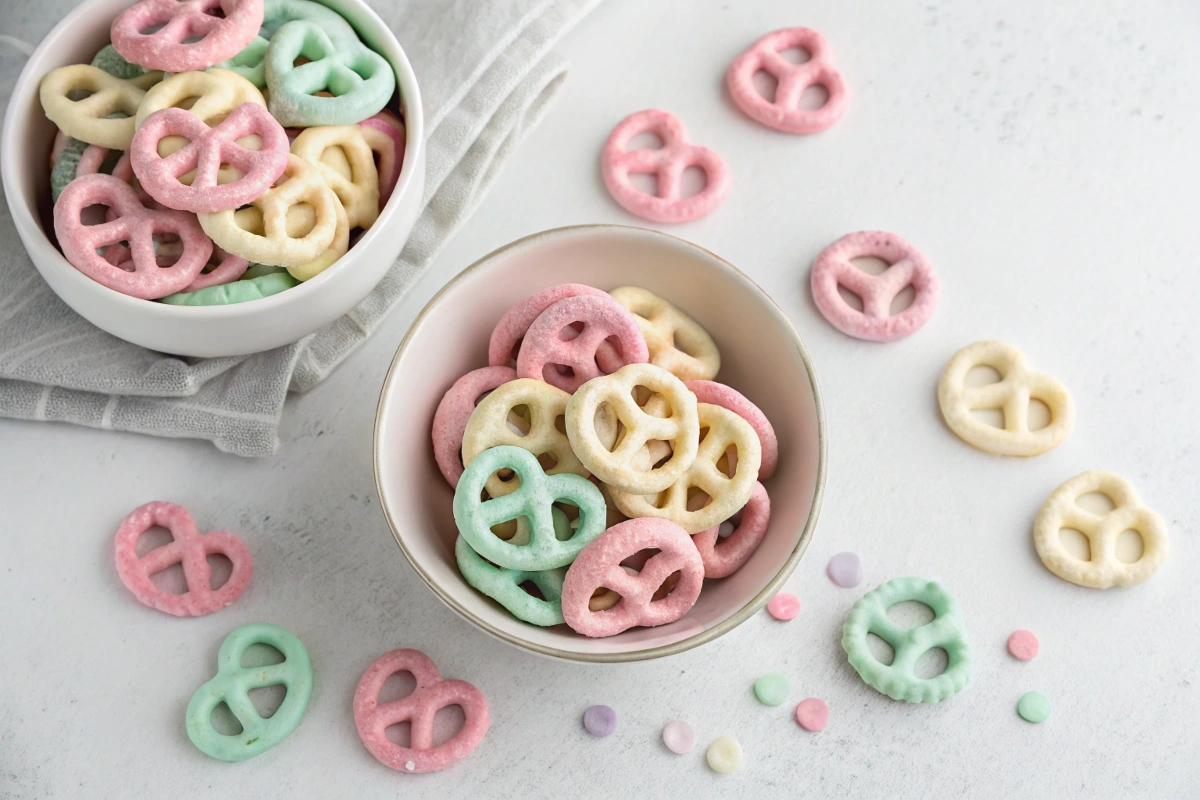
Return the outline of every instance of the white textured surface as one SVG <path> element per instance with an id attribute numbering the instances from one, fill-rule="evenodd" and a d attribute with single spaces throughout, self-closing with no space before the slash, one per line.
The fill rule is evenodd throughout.
<path id="1" fill-rule="evenodd" d="M 0 422 L 0 673 L 0 792 L 19 796 L 394 796 L 406 792 L 475 797 L 774 796 L 1184 796 L 1200 785 L 1196 756 L 1200 639 L 1196 574 L 1198 344 L 1192 327 L 1200 285 L 1195 259 L 1200 15 L 1188 0 L 1039 2 L 619 2 L 604 3 L 560 47 L 575 65 L 561 100 L 517 155 L 473 220 L 384 328 L 327 382 L 287 406 L 279 456 L 252 462 L 220 454 L 209 445 L 30 423 Z M 376 391 L 406 325 L 444 279 L 486 251 L 531 231 L 569 223 L 631 220 L 604 195 L 596 163 L 608 129 L 630 111 L 655 105 L 680 114 L 695 140 L 721 151 L 735 172 L 732 197 L 708 219 L 672 229 L 741 265 L 786 308 L 814 354 L 830 414 L 830 472 L 821 526 L 790 587 L 805 603 L 797 620 L 781 625 L 763 613 L 716 643 L 664 662 L 596 668 L 549 663 L 491 641 L 440 605 L 403 562 L 375 502 L 369 449 Z M 864 686 L 846 664 L 838 643 L 844 612 L 867 587 L 905 573 L 940 579 L 961 602 L 976 655 L 976 677 L 960 696 L 934 707 L 904 707 Z M 315 661 L 316 687 L 305 721 L 284 744 L 240 766 L 207 760 L 186 741 L 182 715 L 190 694 L 212 673 L 219 641 L 236 625 L 264 619 L 298 633 Z M 357 678 L 376 655 L 397 645 L 424 649 L 448 676 L 472 680 L 490 699 L 493 728 L 471 759 L 440 775 L 400 776 L 374 762 L 357 740 L 349 708 Z M 1130 591 L 1093 592 L 1060 582 L 1036 560 L 1029 529 L 1040 503 L 1064 479 L 1092 467 L 1126 475 L 1170 526 L 1172 556 L 1158 576 Z M 1078 427 L 1063 446 L 1031 461 L 975 452 L 947 431 L 936 412 L 935 383 L 945 360 L 962 345 L 986 336 L 1011 341 L 1070 388 L 1078 405 Z M 138 606 L 117 582 L 110 539 L 124 513 L 150 498 L 186 503 L 203 529 L 238 530 L 256 553 L 255 583 L 237 604 L 211 618 L 179 621 Z M 818 317 L 806 291 L 808 266 L 821 247 L 851 229 L 892 228 L 926 250 L 940 273 L 944 301 L 927 327 L 908 340 L 881 346 L 843 338 Z M 724 66 L 763 31 L 803 23 L 824 31 L 854 95 L 846 118 L 827 134 L 796 138 L 763 130 L 740 116 L 721 89 Z M 822 574 L 828 557 L 844 549 L 863 554 L 868 582 L 858 590 L 837 589 Z M 739 774 L 719 777 L 703 764 L 708 743 L 726 733 L 740 739 L 747 758 Z M 783 671 L 794 687 L 786 705 L 768 710 L 753 699 L 752 681 L 763 671 Z M 822 734 L 804 733 L 790 715 L 806 695 L 827 700 L 831 723 Z M 617 733 L 597 741 L 581 729 L 582 710 L 596 702 L 618 710 Z M 665 751 L 660 728 L 677 717 L 695 726 L 698 748 L 683 757 Z M 1032 688 L 1050 697 L 1054 714 L 1038 727 L 1017 718 L 1015 701 Z M 1037 632 L 1043 650 L 1028 664 L 1007 657 L 1004 640 L 1019 626 Z"/>

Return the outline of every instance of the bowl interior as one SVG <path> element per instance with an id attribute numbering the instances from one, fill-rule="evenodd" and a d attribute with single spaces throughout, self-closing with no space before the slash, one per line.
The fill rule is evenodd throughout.
<path id="1" fill-rule="evenodd" d="M 424 310 L 401 346 L 383 387 L 376 427 L 376 471 L 381 500 L 398 542 L 420 575 L 456 611 L 501 639 L 542 654 L 587 661 L 623 661 L 667 655 L 715 638 L 756 611 L 787 578 L 812 534 L 823 480 L 823 424 L 818 395 L 801 342 L 783 313 L 751 282 L 721 259 L 687 242 L 653 231 L 615 226 L 583 226 L 539 233 L 491 254 L 450 283 Z M 578 282 L 608 290 L 623 285 L 640 285 L 664 297 L 698 320 L 714 336 L 723 360 L 718 380 L 733 386 L 758 405 L 771 420 L 780 442 L 780 466 L 766 486 L 773 502 L 770 526 L 764 541 L 748 563 L 729 578 L 707 581 L 698 602 L 684 618 L 666 626 L 634 629 L 606 639 L 587 639 L 564 625 L 543 629 L 514 619 L 503 607 L 466 585 L 453 558 L 457 532 L 452 513 L 453 493 L 435 466 L 430 435 L 431 422 L 441 396 L 462 374 L 487 364 L 487 344 L 493 326 L 511 306 L 539 290 L 563 282 Z"/>

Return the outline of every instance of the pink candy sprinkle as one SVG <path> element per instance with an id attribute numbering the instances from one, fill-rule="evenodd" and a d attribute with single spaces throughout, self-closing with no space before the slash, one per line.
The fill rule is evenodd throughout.
<path id="1" fill-rule="evenodd" d="M 797 721 L 802 728 L 809 731 L 818 732 L 824 729 L 827 723 L 829 714 L 827 704 L 818 698 L 807 698 L 797 705 L 795 713 Z"/>
<path id="2" fill-rule="evenodd" d="M 836 554 L 829 562 L 827 569 L 828 576 L 836 585 L 846 588 L 851 588 L 860 584 L 864 576 L 861 561 L 858 554 L 847 552 Z"/>
<path id="3" fill-rule="evenodd" d="M 1039 641 L 1033 632 L 1024 629 L 1020 629 L 1011 634 L 1007 642 L 1007 649 L 1013 657 L 1023 661 L 1032 660 L 1039 652 Z"/>
<path id="4" fill-rule="evenodd" d="M 770 615 L 779 621 L 790 621 L 798 615 L 801 609 L 801 602 L 797 597 L 789 593 L 781 592 L 773 597 L 767 604 L 767 609 Z"/>

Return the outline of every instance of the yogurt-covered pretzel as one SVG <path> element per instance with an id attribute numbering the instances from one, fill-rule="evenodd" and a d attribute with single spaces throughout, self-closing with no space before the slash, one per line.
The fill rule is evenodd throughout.
<path id="1" fill-rule="evenodd" d="M 97 173 L 76 179 L 65 188 L 54 208 L 54 226 L 63 254 L 71 264 L 94 280 L 119 292 L 144 299 L 154 299 L 184 290 L 197 278 L 207 262 L 213 246 L 198 224 L 194 215 L 183 211 L 147 209 L 143 206 L 132 187 L 115 177 Z M 183 252 L 171 267 L 160 267 L 156 260 L 154 234 L 172 233 L 182 241 Z M 133 272 L 111 265 L 97 250 L 115 246 L 121 242 L 129 242 Z M 93 205 L 106 205 L 115 217 L 106 222 L 84 226 L 81 220 L 82 210 Z"/>
<path id="2" fill-rule="evenodd" d="M 263 234 L 255 233 L 239 224 L 233 210 L 199 214 L 198 218 L 205 232 L 223 249 L 256 263 L 288 267 L 301 267 L 322 255 L 334 242 L 337 231 L 339 203 L 336 196 L 311 166 L 298 157 L 289 154 L 282 181 L 251 203 L 261 214 Z M 292 236 L 288 224 L 289 209 L 302 204 L 310 205 L 315 213 L 314 225 L 302 236 Z"/>
<path id="3" fill-rule="evenodd" d="M 633 519 L 610 528 L 585 547 L 568 569 L 563 585 L 561 601 L 564 619 L 573 630 L 590 637 L 612 636 L 635 626 L 657 626 L 676 621 L 685 615 L 696 602 L 703 584 L 704 567 L 693 543 L 680 527 L 666 520 Z M 622 561 L 647 548 L 661 551 L 648 559 L 637 574 L 629 575 L 621 565 Z M 589 605 L 599 588 L 609 589 L 621 597 L 612 607 L 603 601 L 596 604 L 599 610 L 593 610 Z M 675 571 L 681 573 L 677 583 L 665 598 L 655 600 L 654 595 Z M 607 592 L 596 599 L 607 598 Z"/>
<path id="4" fill-rule="evenodd" d="M 645 363 L 649 356 L 643 336 L 633 315 L 611 298 L 581 295 L 566 298 L 550 306 L 535 319 L 525 333 L 517 361 L 517 370 L 520 377 L 542 379 L 568 392 L 575 392 L 586 382 L 603 374 L 614 365 L 598 363 L 609 340 L 616 338 L 621 364 Z M 564 339 L 562 334 L 574 325 L 583 325 L 575 338 Z"/>
<path id="5" fill-rule="evenodd" d="M 515 370 L 506 366 L 493 366 L 474 370 L 461 377 L 448 389 L 439 403 L 433 419 L 431 435 L 435 460 L 441 473 L 451 487 L 456 487 L 464 469 L 461 456 L 464 435 L 471 415 L 483 396 L 505 383 L 517 379 Z"/>
<path id="6" fill-rule="evenodd" d="M 398 181 L 402 168 L 405 146 L 403 123 L 399 128 L 381 119 L 377 116 L 359 122 L 364 139 L 378 159 L 379 193 L 379 209 L 382 210 L 390 198 Z"/>
<path id="7" fill-rule="evenodd" d="M 678 378 L 661 368 L 648 364 L 631 364 L 608 376 L 597 378 L 586 383 L 573 395 L 566 408 L 566 429 L 573 449 L 584 467 L 610 486 L 615 500 L 618 490 L 642 493 L 655 493 L 665 490 L 680 478 L 696 458 L 700 429 L 695 398 Z M 625 429 L 623 437 L 612 448 L 606 447 L 598 434 L 595 421 L 598 409 L 606 403 Z M 633 398 L 632 393 L 639 385 L 661 395 L 669 406 L 670 414 L 664 417 L 647 413 Z M 661 440 L 672 444 L 672 456 L 660 466 L 647 465 L 640 459 L 647 443 Z"/>
<path id="8" fill-rule="evenodd" d="M 611 296 L 634 315 L 645 339 L 651 363 L 668 371 L 685 381 L 696 380 L 710 380 L 716 376 L 720 367 L 720 354 L 712 338 L 704 328 L 688 315 L 664 299 L 643 288 L 632 286 L 624 286 L 610 291 Z"/>
<path id="9" fill-rule="evenodd" d="M 606 294 L 598 289 L 581 284 L 566 283 L 553 286 L 536 293 L 509 309 L 494 328 L 489 341 L 489 364 L 515 366 L 521 343 L 531 324 L 553 304 L 570 297 L 587 295 L 601 298 Z"/>
<path id="10" fill-rule="evenodd" d="M 55 69 L 44 77 L 39 88 L 40 101 L 46 115 L 66 136 L 108 149 L 127 151 L 135 133 L 135 117 L 148 90 L 162 79 L 162 72 L 151 72 L 130 80 L 123 80 L 91 65 L 76 64 Z M 82 99 L 72 100 L 72 95 L 87 93 Z"/>
<path id="11" fill-rule="evenodd" d="M 699 403 L 697 407 L 701 437 L 696 456 L 682 476 L 664 491 L 657 494 L 635 489 L 631 492 L 614 487 L 610 493 L 621 511 L 631 517 L 659 517 L 674 521 L 692 535 L 719 525 L 747 504 L 757 483 L 761 458 L 761 446 L 753 427 L 734 412 L 714 405 Z M 694 487 L 709 497 L 708 504 L 694 510 L 689 507 Z M 731 477 L 720 470 L 719 463 L 731 447 L 736 449 L 736 459 L 730 459 Z"/>
<path id="12" fill-rule="evenodd" d="M 1122 476 L 1102 471 L 1087 471 L 1067 481 L 1052 493 L 1039 511 L 1034 524 L 1034 543 L 1043 563 L 1058 577 L 1081 586 L 1103 589 L 1119 586 L 1131 586 L 1146 580 L 1162 565 L 1168 555 L 1168 541 L 1165 523 L 1158 514 L 1143 504 L 1135 488 Z M 1118 559 L 1115 547 L 1122 532 L 1134 529 L 1142 538 L 1143 550 L 1141 557 L 1131 564 Z M 1090 561 L 1080 560 L 1066 550 L 1059 536 L 1063 527 L 1078 530 L 1089 540 Z M 1081 507 L 1076 500 L 1091 492 L 1101 492 L 1112 500 L 1115 508 L 1103 514 L 1096 514 Z"/>
<path id="13" fill-rule="evenodd" d="M 255 38 L 263 21 L 264 0 L 141 0 L 117 16 L 111 27 L 112 44 L 118 53 L 130 62 L 149 68 L 175 73 L 206 69 L 221 61 L 235 56 Z M 156 26 L 162 27 L 149 33 L 144 32 Z"/>
<path id="14" fill-rule="evenodd" d="M 813 133 L 827 129 L 838 121 L 845 110 L 847 91 L 840 73 L 832 67 L 825 38 L 817 31 L 802 26 L 775 31 L 760 38 L 731 64 L 726 76 L 726 83 L 737 105 L 754 120 L 769 127 L 792 133 Z M 829 96 L 819 109 L 802 109 L 799 104 L 805 89 L 815 85 L 824 86 Z M 778 81 L 773 102 L 762 96 L 753 85 L 753 75 L 760 71 L 766 71 Z M 783 51 L 798 47 L 810 53 L 810 59 L 800 64 L 793 64 L 781 55 Z"/>
<path id="15" fill-rule="evenodd" d="M 148 91 L 136 109 L 135 126 L 139 128 L 150 115 L 164 108 L 178 107 L 187 100 L 195 99 L 187 110 L 211 127 L 217 126 L 238 107 L 246 103 L 251 103 L 265 107 L 266 103 L 262 93 L 248 80 L 229 70 L 215 68 L 207 72 L 180 72 L 163 80 Z"/>
<path id="16" fill-rule="evenodd" d="M 699 403 L 706 403 L 720 406 L 734 412 L 747 421 L 759 437 L 762 454 L 759 476 L 759 481 L 765 481 L 772 477 L 777 467 L 779 452 L 778 439 L 768 418 L 754 403 L 729 386 L 711 381 L 686 381 L 687 388 L 695 395 Z"/>
<path id="17" fill-rule="evenodd" d="M 1065 387 L 1053 377 L 1033 371 L 1020 351 L 1004 343 L 989 340 L 977 342 L 964 348 L 953 356 L 942 374 L 938 387 L 938 400 L 944 419 L 951 430 L 968 443 L 984 451 L 1011 456 L 1033 456 L 1046 452 L 1061 443 L 1072 430 L 1075 415 L 1073 402 Z M 999 382 L 977 387 L 966 387 L 965 380 L 967 373 L 976 366 L 990 366 L 1002 376 Z M 1032 432 L 1028 426 L 1028 410 L 1031 399 L 1040 400 L 1050 409 L 1051 421 L 1046 427 Z M 1001 430 L 973 416 L 971 410 L 999 409 L 1003 411 L 1005 427 Z"/>
<path id="18" fill-rule="evenodd" d="M 546 470 L 547 474 L 573 473 L 586 478 L 589 474 L 572 450 L 567 436 L 557 426 L 558 419 L 564 416 L 570 394 L 539 380 L 523 378 L 500 385 L 476 406 L 469 419 L 463 436 L 462 457 L 465 465 L 469 465 L 480 452 L 499 445 L 513 445 L 524 449 L 541 458 L 550 455 L 556 463 Z M 488 478 L 485 487 L 491 497 L 500 497 L 516 489 L 519 482 L 517 477 L 505 482 L 494 474 Z M 510 414 L 522 405 L 529 409 L 529 429 L 524 435 L 510 428 Z"/>
<path id="19" fill-rule="evenodd" d="M 368 229 L 378 217 L 380 208 L 379 176 L 375 164 L 371 146 L 367 143 L 362 128 L 358 125 L 307 127 L 292 143 L 291 152 L 313 166 L 338 197 L 347 215 L 350 228 Z M 337 148 L 349 164 L 350 177 L 346 177 L 338 170 L 323 161 L 322 156 L 328 150 Z"/>
<path id="20" fill-rule="evenodd" d="M 725 539 L 720 539 L 720 524 L 694 535 L 692 538 L 704 564 L 706 578 L 721 578 L 729 576 L 742 567 L 756 551 L 766 534 L 770 519 L 770 500 L 765 488 L 761 483 L 756 483 L 749 500 L 741 512 L 741 520 Z"/>

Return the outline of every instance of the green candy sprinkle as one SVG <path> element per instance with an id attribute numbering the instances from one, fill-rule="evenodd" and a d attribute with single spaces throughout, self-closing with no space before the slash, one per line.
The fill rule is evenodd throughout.
<path id="1" fill-rule="evenodd" d="M 762 704 L 773 707 L 781 705 L 785 702 L 790 691 L 790 685 L 788 681 L 781 673 L 767 673 L 758 678 L 754 685 L 754 691 L 757 698 Z"/>
<path id="2" fill-rule="evenodd" d="M 972 674 L 973 664 L 968 643 L 964 637 L 962 617 L 957 603 L 938 583 L 915 577 L 894 578 L 870 592 L 854 604 L 843 627 L 842 645 L 850 663 L 867 684 L 894 699 L 914 703 L 935 703 L 947 699 L 965 688 Z M 888 608 L 906 601 L 918 601 L 928 606 L 936 616 L 931 622 L 906 630 L 894 624 L 887 615 Z M 942 674 L 926 679 L 916 677 L 914 669 L 922 654 L 938 647 L 948 655 L 948 665 Z M 868 634 L 876 634 L 894 649 L 894 658 L 890 665 L 881 664 L 870 651 L 867 641 Z"/>
<path id="3" fill-rule="evenodd" d="M 1037 724 L 1046 720 L 1050 715 L 1051 709 L 1049 699 L 1043 694 L 1036 691 L 1031 691 L 1022 696 L 1018 703 L 1017 709 L 1020 716 L 1028 722 Z"/>
<path id="4" fill-rule="evenodd" d="M 219 650 L 217 674 L 197 690 L 188 704 L 185 720 L 188 737 L 199 750 L 214 758 L 225 761 L 240 761 L 259 755 L 285 739 L 298 725 L 307 707 L 312 689 L 312 667 L 306 648 L 295 635 L 280 627 L 269 623 L 254 623 L 237 628 L 225 639 Z M 251 689 L 282 685 L 287 689 L 284 700 L 272 716 L 263 720 L 247 694 Z M 275 648 L 284 656 L 284 662 L 260 667 L 242 667 L 241 662 L 245 651 L 254 644 L 265 644 Z M 237 735 L 226 735 L 217 731 L 211 724 L 212 711 L 223 702 L 244 729 Z"/>
<path id="5" fill-rule="evenodd" d="M 178 306 L 205 306 L 235 304 L 264 298 L 278 293 L 298 285 L 299 283 L 284 270 L 260 275 L 249 280 L 239 280 L 190 292 L 180 292 L 161 298 L 161 302 Z"/>

